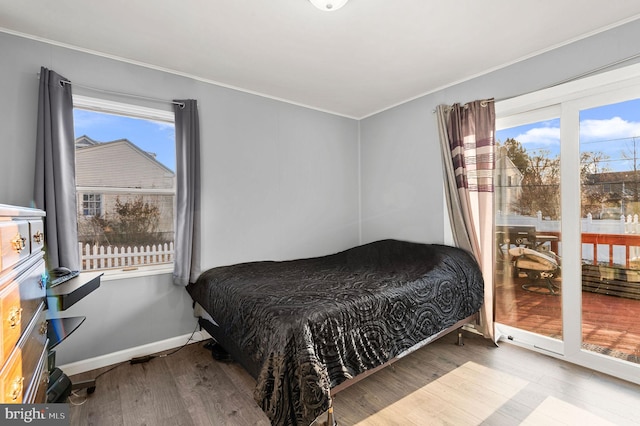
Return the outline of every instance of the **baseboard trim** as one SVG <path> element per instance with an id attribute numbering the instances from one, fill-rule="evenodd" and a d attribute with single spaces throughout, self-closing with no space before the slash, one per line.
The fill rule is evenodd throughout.
<path id="1" fill-rule="evenodd" d="M 187 342 L 194 343 L 212 338 L 205 330 L 199 330 L 194 333 L 192 338 L 191 333 L 131 348 L 63 365 L 58 366 L 66 375 L 70 376 L 131 360 L 132 358 L 142 356 L 149 355 L 168 350 L 182 346 Z"/>

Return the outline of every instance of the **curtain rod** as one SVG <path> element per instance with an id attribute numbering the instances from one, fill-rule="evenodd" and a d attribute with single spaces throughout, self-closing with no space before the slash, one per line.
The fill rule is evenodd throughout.
<path id="1" fill-rule="evenodd" d="M 557 86 L 566 83 L 586 77 L 590 75 L 607 69 L 634 59 L 640 58 L 640 53 L 638 53 L 633 55 L 607 64 L 575 76 L 566 79 L 546 87 L 542 90 Z"/>
<path id="2" fill-rule="evenodd" d="M 116 95 L 134 98 L 144 100 L 156 102 L 169 103 L 177 105 L 181 108 L 184 108 L 185 104 L 181 102 L 173 101 L 162 99 L 143 96 L 120 92 L 102 89 L 70 82 L 71 81 L 65 80 L 61 80 L 60 83 L 63 84 L 68 84 L 72 86 L 75 86 L 86 89 L 103 93 Z"/>
<path id="3" fill-rule="evenodd" d="M 607 69 L 624 63 L 635 59 L 640 58 L 640 53 L 638 53 L 628 57 L 612 62 L 591 70 L 587 71 L 583 73 L 560 81 L 536 90 L 536 91 L 548 89 L 554 87 L 580 79 Z M 498 101 L 507 100 L 524 94 L 511 97 L 496 100 Z M 432 114 L 436 112 L 435 107 L 432 111 Z M 532 93 L 534 92 L 528 92 L 525 94 Z M 492 98 L 491 101 L 495 101 Z"/>
<path id="4" fill-rule="evenodd" d="M 480 100 L 480 105 L 481 107 L 485 107 L 490 103 L 496 102 L 495 101 L 495 99 L 491 98 L 487 99 L 484 99 Z M 471 102 L 465 104 L 462 106 L 466 109 L 468 108 L 468 104 L 475 101 L 471 101 Z M 438 110 L 434 109 L 433 108 L 432 113 L 434 113 Z M 449 106 L 449 109 L 452 109 L 453 107 L 454 106 Z"/>
<path id="5" fill-rule="evenodd" d="M 120 92 L 103 89 L 71 82 L 72 81 L 66 80 L 60 80 L 60 85 L 66 84 L 102 93 L 122 96 L 144 100 L 156 102 L 166 103 L 170 103 L 174 105 L 178 105 L 180 108 L 184 108 L 185 106 L 184 102 L 173 101 L 157 98 L 149 97 L 127 93 Z M 37 73 L 37 77 L 40 78 L 40 73 Z"/>

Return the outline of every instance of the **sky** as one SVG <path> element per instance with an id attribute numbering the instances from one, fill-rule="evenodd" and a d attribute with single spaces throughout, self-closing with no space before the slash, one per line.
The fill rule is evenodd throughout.
<path id="1" fill-rule="evenodd" d="M 175 133 L 173 123 L 154 121 L 85 110 L 74 108 L 74 125 L 76 138 L 85 135 L 98 142 L 109 142 L 121 139 L 127 139 L 136 145 L 144 151 L 156 154 L 156 159 L 175 173 Z"/>
<path id="2" fill-rule="evenodd" d="M 581 111 L 580 116 L 580 152 L 599 152 L 609 156 L 609 161 L 600 165 L 613 171 L 633 170 L 633 159 L 636 158 L 636 164 L 640 169 L 640 98 L 629 101 L 608 105 Z M 552 158 L 560 153 L 560 119 L 547 121 L 500 130 L 496 132 L 497 139 L 502 143 L 508 138 L 513 138 L 522 143 L 529 155 L 539 150 L 549 150 Z"/>

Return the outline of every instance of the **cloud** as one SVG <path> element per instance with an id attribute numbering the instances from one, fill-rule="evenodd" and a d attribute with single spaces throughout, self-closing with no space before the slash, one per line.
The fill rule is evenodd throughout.
<path id="1" fill-rule="evenodd" d="M 175 127 L 174 123 L 170 122 L 152 121 L 159 131 L 169 131 L 173 132 Z"/>
<path id="2" fill-rule="evenodd" d="M 515 139 L 524 145 L 534 143 L 537 145 L 560 145 L 560 127 L 537 127 L 528 130 L 528 131 L 515 137 Z"/>
<path id="3" fill-rule="evenodd" d="M 593 119 L 580 121 L 580 133 L 581 141 L 586 142 L 615 140 L 640 136 L 640 122 L 627 121 L 619 117 L 615 117 L 608 119 Z"/>
<path id="4" fill-rule="evenodd" d="M 140 118 L 140 120 L 147 122 L 154 131 L 158 131 L 162 132 L 169 131 L 173 132 L 176 124 L 172 121 L 167 121 L 148 118 Z"/>
<path id="5" fill-rule="evenodd" d="M 96 126 L 101 125 L 106 125 L 116 120 L 114 116 L 104 113 L 96 113 L 96 112 L 79 109 L 74 109 L 74 127 L 82 129 L 89 129 Z"/>
<path id="6" fill-rule="evenodd" d="M 623 120 L 620 116 L 607 119 L 589 119 L 580 121 L 580 139 L 582 143 L 589 142 L 618 140 L 627 138 L 640 137 L 640 122 Z M 551 146 L 560 144 L 560 127 L 534 127 L 514 138 L 524 145 L 531 144 Z"/>

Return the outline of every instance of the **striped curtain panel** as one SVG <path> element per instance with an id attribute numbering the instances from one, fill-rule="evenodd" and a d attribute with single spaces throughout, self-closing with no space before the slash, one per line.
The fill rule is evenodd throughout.
<path id="1" fill-rule="evenodd" d="M 454 241 L 455 245 L 465 249 L 474 254 L 483 272 L 485 284 L 484 303 L 481 309 L 478 327 L 484 336 L 495 341 L 493 299 L 493 188 L 495 136 L 495 113 L 493 100 L 479 100 L 464 105 L 456 104 L 452 106 L 440 105 L 436 110 L 443 162 L 446 198 Z"/>

